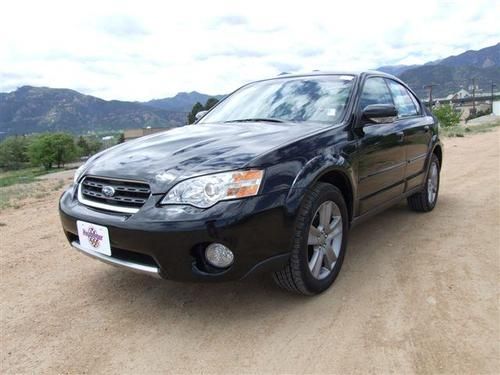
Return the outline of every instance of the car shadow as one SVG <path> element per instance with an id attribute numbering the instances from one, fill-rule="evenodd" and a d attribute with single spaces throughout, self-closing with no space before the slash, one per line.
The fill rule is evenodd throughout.
<path id="1" fill-rule="evenodd" d="M 150 319 L 154 316 L 166 318 L 178 314 L 206 322 L 208 317 L 214 322 L 231 321 L 243 322 L 270 315 L 288 314 L 292 309 L 301 309 L 327 301 L 332 309 L 340 308 L 345 301 L 356 297 L 357 289 L 364 284 L 376 282 L 376 276 L 387 266 L 383 263 L 405 250 L 398 243 L 398 238 L 402 238 L 410 230 L 423 230 L 420 222 L 427 220 L 427 215 L 411 212 L 404 201 L 368 220 L 351 230 L 346 258 L 342 270 L 333 286 L 324 293 L 314 298 L 297 295 L 279 289 L 268 274 L 258 274 L 241 281 L 218 283 L 184 283 L 160 280 L 103 265 L 87 281 L 95 292 L 98 300 L 105 300 L 110 304 L 116 305 L 118 311 L 126 311 L 132 309 L 133 313 Z M 443 207 L 447 202 L 444 198 L 439 204 Z M 101 285 L 107 286 L 104 290 Z"/>

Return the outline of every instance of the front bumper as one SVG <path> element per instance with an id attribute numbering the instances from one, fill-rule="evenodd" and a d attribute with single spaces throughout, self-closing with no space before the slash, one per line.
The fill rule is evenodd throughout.
<path id="1" fill-rule="evenodd" d="M 148 275 L 153 277 L 160 278 L 159 268 L 155 265 L 149 265 L 136 261 L 132 261 L 120 259 L 116 257 L 104 255 L 104 254 L 87 249 L 83 248 L 77 240 L 71 242 L 71 245 L 76 249 L 82 253 L 88 256 L 99 260 L 105 263 L 122 268 L 125 268 L 134 272 Z"/>
<path id="2" fill-rule="evenodd" d="M 161 195 L 152 195 L 146 204 L 136 214 L 125 214 L 113 213 L 86 206 L 80 203 L 76 197 L 76 188 L 72 187 L 63 194 L 60 200 L 59 208 L 62 225 L 69 242 L 78 250 L 90 256 L 110 264 L 158 277 L 179 281 L 230 280 L 240 279 L 257 270 L 273 271 L 282 268 L 289 258 L 290 241 L 293 237 L 294 217 L 285 207 L 287 191 L 275 192 L 245 199 L 221 202 L 210 208 L 205 210 L 184 206 L 158 206 Z M 83 249 L 79 246 L 76 221 L 79 220 L 108 227 L 112 253 L 111 257 Z M 213 242 L 222 243 L 234 252 L 235 262 L 227 269 L 222 270 L 209 266 L 204 259 L 204 247 Z"/>

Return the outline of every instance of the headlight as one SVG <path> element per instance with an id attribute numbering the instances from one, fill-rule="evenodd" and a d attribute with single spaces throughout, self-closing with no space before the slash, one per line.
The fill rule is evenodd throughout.
<path id="1" fill-rule="evenodd" d="M 181 182 L 173 187 L 162 200 L 160 204 L 186 204 L 201 208 L 208 208 L 220 201 L 239 198 L 254 196 L 258 193 L 264 172 L 261 170 L 250 170 L 246 171 L 227 172 L 193 178 Z"/>
<path id="2" fill-rule="evenodd" d="M 74 181 L 73 179 L 74 184 L 76 184 L 81 176 L 83 172 L 85 169 L 85 164 L 81 166 L 75 171 L 74 177 Z"/>

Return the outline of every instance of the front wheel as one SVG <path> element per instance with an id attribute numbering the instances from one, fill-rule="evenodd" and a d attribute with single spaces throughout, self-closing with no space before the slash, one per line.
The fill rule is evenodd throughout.
<path id="1" fill-rule="evenodd" d="M 281 270 L 274 273 L 274 280 L 281 287 L 290 291 L 302 294 L 311 295 L 318 294 L 329 288 L 339 273 L 344 258 L 348 231 L 348 216 L 345 201 L 339 189 L 332 185 L 325 183 L 317 183 L 306 195 L 298 214 L 295 235 L 293 241 L 289 263 Z"/>
<path id="2" fill-rule="evenodd" d="M 407 198 L 407 202 L 409 207 L 413 210 L 419 212 L 428 212 L 432 210 L 435 206 L 437 202 L 439 189 L 440 179 L 440 165 L 439 160 L 435 154 L 433 154 L 430 163 L 424 190 L 418 193 L 414 194 Z"/>

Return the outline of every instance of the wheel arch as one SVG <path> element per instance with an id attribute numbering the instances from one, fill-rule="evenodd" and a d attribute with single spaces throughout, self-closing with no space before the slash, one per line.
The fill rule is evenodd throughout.
<path id="1" fill-rule="evenodd" d="M 439 163 L 439 167 L 441 168 L 442 164 L 442 160 L 443 156 L 442 151 L 442 146 L 439 144 L 437 144 L 434 148 L 432 153 L 435 154 L 438 159 Z"/>
<path id="2" fill-rule="evenodd" d="M 342 156 L 337 154 L 332 154 L 324 155 L 319 155 L 305 163 L 297 174 L 287 197 L 287 208 L 289 213 L 293 215 L 297 211 L 301 204 L 304 197 L 305 190 L 309 190 L 316 182 L 324 182 L 329 183 L 339 188 L 345 199 L 350 223 L 355 215 L 356 187 L 353 183 L 356 177 L 352 167 L 348 160 Z"/>
<path id="3" fill-rule="evenodd" d="M 338 188 L 341 192 L 346 202 L 349 218 L 349 222 L 351 222 L 353 217 L 353 210 L 354 194 L 352 184 L 347 174 L 342 171 L 338 169 L 332 169 L 325 172 L 319 175 L 317 179 L 314 180 L 313 183 L 322 182 L 328 183 Z"/>

